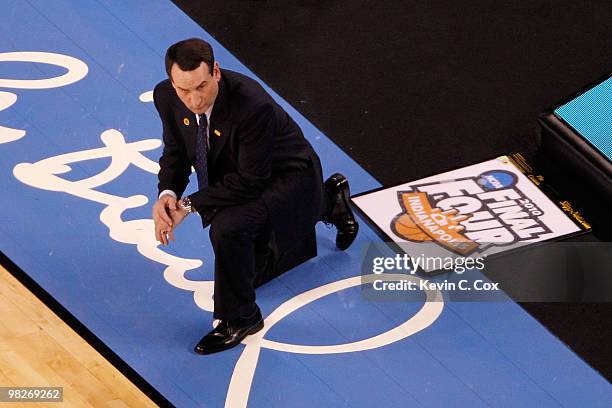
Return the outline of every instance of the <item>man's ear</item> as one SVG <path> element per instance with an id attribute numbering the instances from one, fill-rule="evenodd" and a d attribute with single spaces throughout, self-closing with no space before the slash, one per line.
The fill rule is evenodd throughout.
<path id="1" fill-rule="evenodd" d="M 213 75 L 214 79 L 218 82 L 220 80 L 221 76 L 220 69 L 219 65 L 217 61 L 214 62 L 213 71 Z"/>

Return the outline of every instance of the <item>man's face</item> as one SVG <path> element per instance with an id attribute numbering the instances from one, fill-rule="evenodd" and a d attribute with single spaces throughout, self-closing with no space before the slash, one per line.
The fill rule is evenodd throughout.
<path id="1" fill-rule="evenodd" d="M 199 67 L 191 71 L 184 71 L 175 63 L 170 70 L 172 83 L 180 100 L 186 105 L 188 109 L 197 114 L 204 114 L 214 102 L 218 93 L 218 82 L 221 77 L 219 65 L 215 62 L 212 75 L 207 65 L 202 61 Z"/>

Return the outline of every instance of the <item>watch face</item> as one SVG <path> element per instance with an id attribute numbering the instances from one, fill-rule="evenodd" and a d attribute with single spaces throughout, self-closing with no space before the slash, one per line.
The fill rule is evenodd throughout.
<path id="1" fill-rule="evenodd" d="M 186 197 L 181 200 L 181 207 L 188 212 L 191 212 L 192 210 L 191 201 L 189 200 L 190 199 Z"/>

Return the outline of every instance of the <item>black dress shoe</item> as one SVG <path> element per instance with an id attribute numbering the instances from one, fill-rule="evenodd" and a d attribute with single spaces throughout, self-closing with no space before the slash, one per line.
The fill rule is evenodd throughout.
<path id="1" fill-rule="evenodd" d="M 330 213 L 322 221 L 333 224 L 337 228 L 336 245 L 338 249 L 343 250 L 347 249 L 353 242 L 357 235 L 359 227 L 350 206 L 350 191 L 348 181 L 344 175 L 336 173 L 325 181 L 325 189 L 329 199 L 331 208 Z"/>
<path id="2" fill-rule="evenodd" d="M 229 349 L 237 345 L 248 335 L 253 334 L 261 330 L 264 326 L 264 321 L 258 309 L 256 319 L 245 325 L 240 325 L 227 321 L 222 321 L 211 331 L 202 338 L 195 347 L 194 350 L 196 353 L 205 355 L 214 353 Z"/>

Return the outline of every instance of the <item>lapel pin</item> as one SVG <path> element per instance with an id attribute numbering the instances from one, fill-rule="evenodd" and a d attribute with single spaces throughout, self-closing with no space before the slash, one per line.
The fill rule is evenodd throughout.
<path id="1" fill-rule="evenodd" d="M 184 125 L 189 126 L 190 122 L 188 118 L 186 116 L 183 120 Z"/>
<path id="2" fill-rule="evenodd" d="M 215 135 L 219 137 L 221 136 L 221 132 L 220 131 L 215 129 L 214 132 Z"/>

